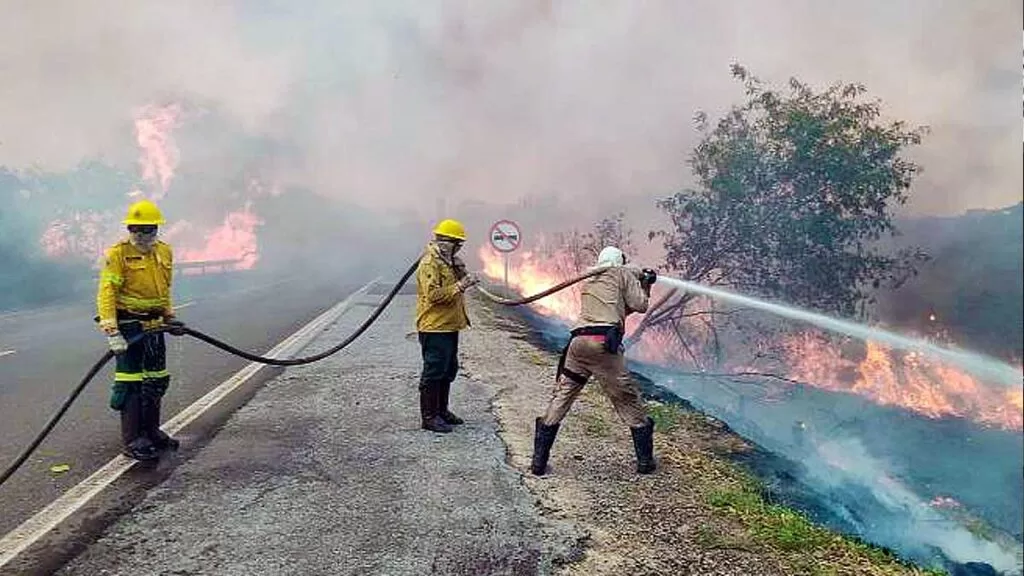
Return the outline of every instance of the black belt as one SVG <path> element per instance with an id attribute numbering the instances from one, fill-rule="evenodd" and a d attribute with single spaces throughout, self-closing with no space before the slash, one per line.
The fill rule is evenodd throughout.
<path id="1" fill-rule="evenodd" d="M 122 309 L 116 309 L 116 318 L 117 322 L 125 322 L 150 321 L 161 319 L 165 315 L 161 312 L 152 312 L 140 313 L 132 312 Z M 97 315 L 93 317 L 94 322 L 99 322 L 101 318 Z"/>
<path id="2" fill-rule="evenodd" d="M 602 335 L 607 336 L 610 331 L 618 328 L 618 326 L 597 325 L 599 326 L 587 326 L 579 327 L 571 331 L 570 333 L 572 337 L 587 335 Z"/>
<path id="3" fill-rule="evenodd" d="M 555 375 L 556 381 L 561 374 L 565 374 L 572 379 L 581 383 L 585 383 L 586 379 L 579 375 L 566 370 L 565 365 L 568 350 L 574 338 L 578 336 L 599 335 L 605 337 L 604 347 L 607 352 L 617 354 L 622 342 L 623 330 L 620 325 L 598 325 L 596 326 L 584 326 L 573 329 L 570 333 L 570 338 L 561 353 Z"/>
<path id="4" fill-rule="evenodd" d="M 116 309 L 116 315 L 118 320 L 139 321 L 149 321 L 161 319 L 165 315 L 161 312 L 149 312 L 141 313 L 133 312 L 121 309 Z"/>

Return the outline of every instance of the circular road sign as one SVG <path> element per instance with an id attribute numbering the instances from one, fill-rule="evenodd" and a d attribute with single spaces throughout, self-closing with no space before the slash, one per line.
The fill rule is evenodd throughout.
<path id="1" fill-rule="evenodd" d="M 521 235 L 518 225 L 514 222 L 507 220 L 502 220 L 495 223 L 491 228 L 489 238 L 492 247 L 497 251 L 506 253 L 514 251 L 518 248 L 521 242 Z"/>

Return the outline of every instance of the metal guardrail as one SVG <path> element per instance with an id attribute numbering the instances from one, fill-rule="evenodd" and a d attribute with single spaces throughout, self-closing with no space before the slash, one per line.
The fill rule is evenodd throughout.
<path id="1" fill-rule="evenodd" d="M 243 261 L 240 259 L 226 259 L 224 260 L 188 261 L 175 263 L 173 267 L 175 271 L 194 270 L 199 270 L 199 274 L 204 274 L 210 271 L 214 271 L 223 272 L 235 269 L 232 265 Z"/>
<path id="2" fill-rule="evenodd" d="M 243 259 L 224 259 L 222 260 L 215 260 L 193 261 L 175 262 L 173 268 L 175 271 L 198 270 L 202 273 L 209 271 L 214 271 L 223 272 L 235 270 L 231 265 L 241 263 Z M 102 265 L 102 259 L 99 259 L 91 265 L 91 269 L 97 271 L 101 269 Z"/>

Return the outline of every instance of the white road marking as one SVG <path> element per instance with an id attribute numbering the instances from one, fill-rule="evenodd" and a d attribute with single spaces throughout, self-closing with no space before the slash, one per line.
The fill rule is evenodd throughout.
<path id="1" fill-rule="evenodd" d="M 0 351 L 0 357 L 2 357 L 15 354 L 18 351 L 14 350 L 7 350 L 5 351 Z"/>
<path id="2" fill-rule="evenodd" d="M 0 539 L 0 569 L 78 510 L 133 466 L 136 461 L 119 454 L 101 468 Z M 281 358 L 293 357 L 313 340 L 320 331 L 336 320 L 350 308 L 356 298 L 363 295 L 380 280 L 378 277 L 314 319 L 266 353 L 266 357 Z M 222 399 L 254 376 L 265 365 L 257 363 L 251 363 L 169 420 L 161 427 L 166 433 L 173 435 L 179 432 Z"/>
<path id="3" fill-rule="evenodd" d="M 190 301 L 185 301 L 187 302 L 171 307 L 174 309 L 172 310 L 177 310 L 189 307 L 197 303 L 193 300 Z"/>

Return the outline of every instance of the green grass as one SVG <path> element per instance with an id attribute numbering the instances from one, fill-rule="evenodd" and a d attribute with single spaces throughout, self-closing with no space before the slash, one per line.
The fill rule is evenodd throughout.
<path id="1" fill-rule="evenodd" d="M 682 418 L 683 412 L 680 407 L 668 404 L 653 403 L 648 406 L 648 414 L 654 421 L 656 431 L 667 432 L 673 430 L 678 426 Z"/>
<path id="2" fill-rule="evenodd" d="M 793 551 L 819 548 L 827 542 L 828 534 L 814 525 L 801 514 L 785 507 L 766 503 L 761 495 L 745 488 L 717 490 L 708 495 L 709 504 L 718 509 L 725 509 L 741 518 L 749 527 L 753 536 L 760 541 L 782 550 Z"/>
<path id="3" fill-rule="evenodd" d="M 814 576 L 836 574 L 836 569 L 818 558 L 857 556 L 864 558 L 883 573 L 911 567 L 888 551 L 855 538 L 841 536 L 823 527 L 815 525 L 805 515 L 786 507 L 766 501 L 761 483 L 755 478 L 743 471 L 737 469 L 731 485 L 710 491 L 706 497 L 709 505 L 738 519 L 747 529 L 756 542 L 785 553 L 793 569 L 800 573 Z M 940 576 L 946 574 L 944 570 L 920 568 L 918 573 L 931 576 Z"/>

